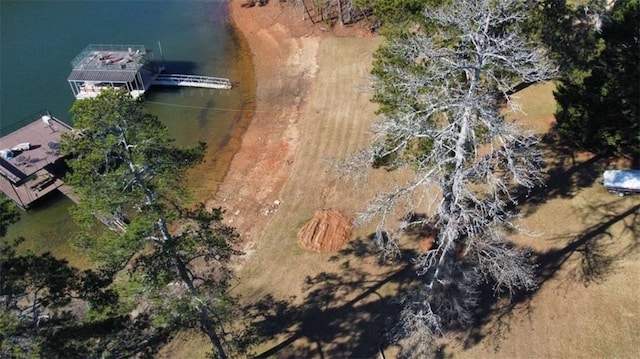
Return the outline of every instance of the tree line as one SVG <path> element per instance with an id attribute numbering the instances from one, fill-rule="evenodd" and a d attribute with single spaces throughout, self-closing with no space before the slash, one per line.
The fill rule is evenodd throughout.
<path id="1" fill-rule="evenodd" d="M 554 80 L 558 80 L 558 86 L 554 94 L 558 104 L 555 130 L 561 140 L 573 148 L 603 154 L 631 157 L 637 163 L 640 151 L 640 115 L 638 109 L 640 94 L 638 61 L 639 57 L 638 2 L 634 0 L 569 2 L 565 0 L 523 1 L 527 9 L 527 18 L 522 29 L 531 40 L 543 43 L 550 51 L 550 56 L 561 68 Z M 438 7 L 441 2 L 430 0 L 317 0 L 293 2 L 303 7 L 306 19 L 315 22 L 348 25 L 366 20 L 373 30 L 382 25 L 381 30 L 390 40 L 409 27 L 421 22 L 422 14 Z"/>

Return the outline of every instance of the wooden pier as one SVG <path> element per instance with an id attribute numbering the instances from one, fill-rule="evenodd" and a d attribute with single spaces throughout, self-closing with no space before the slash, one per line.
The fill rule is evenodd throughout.
<path id="1" fill-rule="evenodd" d="M 53 117 L 50 113 L 44 111 L 30 119 L 30 123 L 0 138 L 0 190 L 15 202 L 21 209 L 27 209 L 31 204 L 62 186 L 61 172 L 63 171 L 62 156 L 60 152 L 60 143 L 61 135 L 73 129 L 63 122 Z"/>
<path id="2" fill-rule="evenodd" d="M 169 74 L 161 73 L 153 80 L 152 85 L 171 86 L 200 87 L 198 88 L 227 89 L 231 89 L 232 85 L 229 79 L 216 77 L 192 75 L 176 74 Z"/>
<path id="3" fill-rule="evenodd" d="M 80 202 L 70 187 L 65 184 L 62 178 L 67 169 L 64 161 L 64 157 L 60 152 L 60 142 L 63 134 L 73 131 L 72 127 L 54 117 L 47 111 L 42 112 L 29 118 L 30 123 L 18 123 L 24 125 L 0 138 L 0 191 L 15 202 L 18 207 L 24 210 L 29 209 L 33 203 L 47 196 L 57 190 L 76 203 Z M 125 232 L 127 227 L 126 219 L 96 214 L 97 218 L 114 231 L 121 234 Z"/>

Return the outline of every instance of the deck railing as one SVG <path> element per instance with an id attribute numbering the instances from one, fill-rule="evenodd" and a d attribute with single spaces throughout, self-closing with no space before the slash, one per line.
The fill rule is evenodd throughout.
<path id="1" fill-rule="evenodd" d="M 204 87 L 211 87 L 206 85 L 213 85 L 219 88 L 231 89 L 232 85 L 229 79 L 216 77 L 194 75 L 178 74 L 170 74 L 162 73 L 157 76 L 154 81 L 154 84 L 164 85 L 185 86 L 201 87 L 198 85 L 205 85 Z"/>
<path id="2" fill-rule="evenodd" d="M 72 128 L 71 126 L 63 121 L 55 117 L 47 110 L 44 109 L 27 117 L 26 117 L 19 121 L 15 123 L 5 127 L 0 128 L 0 138 L 19 129 L 33 122 L 39 118 L 46 115 L 50 117 L 66 127 Z"/>

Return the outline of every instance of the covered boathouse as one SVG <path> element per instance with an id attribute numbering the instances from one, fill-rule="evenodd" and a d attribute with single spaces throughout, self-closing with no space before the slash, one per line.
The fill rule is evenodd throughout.
<path id="1" fill-rule="evenodd" d="M 141 45 L 108 45 L 90 44 L 71 61 L 72 71 L 67 78 L 76 99 L 80 99 L 96 97 L 103 88 L 125 88 L 135 98 L 141 96 L 152 84 L 155 78 L 163 70 L 152 61 L 152 52 Z"/>
<path id="2" fill-rule="evenodd" d="M 60 152 L 60 142 L 62 134 L 73 130 L 70 126 L 55 118 L 47 110 L 42 112 L 16 125 L 21 126 L 28 120 L 27 124 L 7 134 L 0 138 L 0 190 L 17 204 L 21 208 L 26 210 L 35 201 L 58 189 L 64 193 L 69 192 L 62 180 L 65 165 Z"/>

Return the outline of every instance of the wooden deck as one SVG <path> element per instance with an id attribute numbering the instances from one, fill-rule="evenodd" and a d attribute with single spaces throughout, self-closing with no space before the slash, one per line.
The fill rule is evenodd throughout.
<path id="1" fill-rule="evenodd" d="M 34 121 L 0 139 L 0 150 L 10 150 L 12 155 L 5 158 L 0 158 L 0 190 L 24 209 L 28 208 L 30 204 L 38 200 L 63 185 L 59 172 L 61 159 L 60 150 L 60 140 L 63 133 L 71 131 L 71 127 L 47 114 L 48 118 L 37 117 Z M 28 149 L 20 150 L 13 150 L 21 145 L 28 144 Z"/>
<path id="2" fill-rule="evenodd" d="M 13 155 L 5 159 L 0 156 L 0 190 L 17 204 L 21 208 L 25 210 L 34 202 L 57 190 L 78 204 L 78 199 L 70 186 L 64 184 L 62 177 L 65 168 L 63 159 L 60 152 L 60 142 L 62 134 L 71 131 L 71 127 L 47 114 L 47 118 L 39 117 L 34 121 L 0 139 L 0 150 L 11 150 Z M 126 231 L 127 224 L 124 219 L 107 216 L 97 215 L 95 216 L 111 229 L 121 234 Z M 24 150 L 16 150 L 20 147 L 24 147 Z"/>

